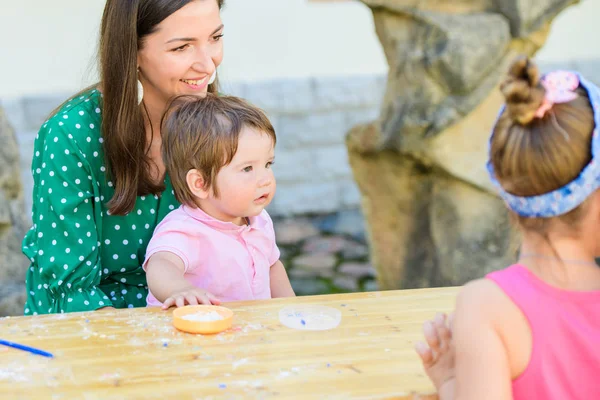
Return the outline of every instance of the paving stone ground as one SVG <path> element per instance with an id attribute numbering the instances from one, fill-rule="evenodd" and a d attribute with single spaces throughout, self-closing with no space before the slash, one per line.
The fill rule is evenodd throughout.
<path id="1" fill-rule="evenodd" d="M 366 242 L 364 220 L 359 208 L 329 214 L 288 218 L 273 218 L 278 244 L 281 251 L 281 259 L 287 270 L 291 283 L 298 295 L 308 295 L 378 290 L 376 279 L 376 273 L 369 260 L 369 250 Z"/>

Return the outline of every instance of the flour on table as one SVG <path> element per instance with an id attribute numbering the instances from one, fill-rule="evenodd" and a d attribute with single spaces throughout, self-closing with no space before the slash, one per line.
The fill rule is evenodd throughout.
<path id="1" fill-rule="evenodd" d="M 324 306 L 304 305 L 297 305 L 283 308 L 279 313 L 279 320 L 283 325 L 292 329 L 305 330 L 311 330 L 315 331 L 335 329 L 341 321 L 341 312 L 334 308 Z"/>
<path id="2" fill-rule="evenodd" d="M 223 320 L 224 318 L 222 315 L 214 311 L 209 312 L 199 312 L 182 316 L 181 318 L 185 320 L 197 322 L 207 322 Z"/>

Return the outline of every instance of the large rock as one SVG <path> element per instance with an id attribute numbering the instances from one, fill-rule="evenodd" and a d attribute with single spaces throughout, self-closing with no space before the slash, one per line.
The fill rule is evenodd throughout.
<path id="1" fill-rule="evenodd" d="M 16 138 L 1 107 L 0 108 L 0 316 L 9 315 L 18 315 L 23 313 L 23 306 L 25 299 L 25 293 L 24 279 L 28 261 L 21 252 L 21 243 L 27 228 L 27 221 L 25 214 L 23 195 L 23 190 L 20 177 L 19 154 Z"/>
<path id="2" fill-rule="evenodd" d="M 552 20 L 561 10 L 577 0 L 543 0 L 538 2 L 519 0 L 361 0 L 372 8 L 377 32 L 389 64 L 388 83 L 379 120 L 354 127 L 346 137 L 350 163 L 361 193 L 374 264 L 378 271 L 379 284 L 382 289 L 459 284 L 514 262 L 513 236 L 505 207 L 493 192 L 485 168 L 488 137 L 503 99 L 496 88 L 517 54 L 533 55 L 544 43 Z"/>

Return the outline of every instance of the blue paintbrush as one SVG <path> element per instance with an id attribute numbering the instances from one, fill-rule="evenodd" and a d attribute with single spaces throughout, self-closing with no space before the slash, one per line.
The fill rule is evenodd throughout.
<path id="1" fill-rule="evenodd" d="M 13 348 L 29 352 L 35 354 L 50 358 L 54 358 L 53 354 L 46 352 L 42 350 L 27 346 L 3 340 L 0 339 L 0 345 L 2 345 Z"/>

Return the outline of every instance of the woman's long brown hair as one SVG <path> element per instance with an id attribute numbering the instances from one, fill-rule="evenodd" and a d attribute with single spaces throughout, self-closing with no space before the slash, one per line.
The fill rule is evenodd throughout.
<path id="1" fill-rule="evenodd" d="M 108 175 L 114 184 L 115 192 L 107 205 L 112 215 L 125 215 L 133 209 L 137 196 L 161 193 L 164 189 L 164 184 L 153 182 L 150 175 L 150 160 L 148 152 L 149 145 L 144 125 L 144 116 L 147 112 L 142 104 L 138 106 L 137 95 L 137 54 L 143 43 L 144 38 L 155 31 L 157 25 L 169 16 L 193 0 L 107 0 L 102 19 L 99 45 L 100 75 L 103 97 L 103 112 L 102 131 Z M 217 92 L 217 81 L 207 88 L 212 93 Z M 220 9 L 225 0 L 217 0 Z"/>

